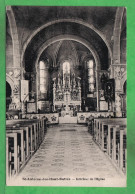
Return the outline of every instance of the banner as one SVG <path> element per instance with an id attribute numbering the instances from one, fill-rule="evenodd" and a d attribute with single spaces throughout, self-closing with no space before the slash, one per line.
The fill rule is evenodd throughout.
<path id="1" fill-rule="evenodd" d="M 21 80 L 21 101 L 29 101 L 29 81 L 27 80 Z"/>

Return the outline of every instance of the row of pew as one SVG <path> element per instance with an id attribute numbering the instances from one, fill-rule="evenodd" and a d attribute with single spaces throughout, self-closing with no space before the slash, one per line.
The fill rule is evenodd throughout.
<path id="1" fill-rule="evenodd" d="M 7 182 L 15 178 L 23 168 L 31 157 L 36 151 L 39 147 L 43 140 L 46 132 L 47 130 L 47 121 L 46 117 L 41 119 L 35 119 L 31 120 L 27 119 L 19 120 L 7 120 L 6 123 L 6 172 Z"/>
<path id="2" fill-rule="evenodd" d="M 93 137 L 93 140 L 96 142 L 103 152 L 105 152 L 112 162 L 119 170 L 125 174 L 126 174 L 127 154 L 127 146 L 126 139 L 127 135 L 126 128 L 127 127 L 126 118 L 89 118 L 88 125 L 88 130 Z"/>

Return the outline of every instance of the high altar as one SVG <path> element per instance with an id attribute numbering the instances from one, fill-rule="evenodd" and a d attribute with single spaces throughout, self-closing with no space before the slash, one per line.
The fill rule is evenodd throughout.
<path id="1" fill-rule="evenodd" d="M 71 116 L 75 116 L 75 112 L 81 110 L 81 90 L 80 77 L 76 77 L 74 72 L 71 72 L 70 65 L 70 63 L 64 61 L 62 70 L 59 72 L 58 76 L 53 79 L 54 82 L 53 87 L 53 103 L 54 111 L 58 111 L 61 112 L 61 116 L 69 115 Z"/>

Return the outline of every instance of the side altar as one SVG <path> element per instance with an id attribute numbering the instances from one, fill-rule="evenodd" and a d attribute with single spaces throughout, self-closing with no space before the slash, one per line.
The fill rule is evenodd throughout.
<path id="1" fill-rule="evenodd" d="M 69 115 L 72 116 L 76 116 L 77 112 L 81 110 L 81 85 L 80 81 L 81 79 L 80 77 L 76 77 L 74 72 L 71 73 L 69 64 L 65 62 L 65 66 L 64 66 L 62 71 L 58 74 L 58 76 L 53 79 L 54 83 L 53 84 L 53 103 L 54 111 L 56 111 L 60 112 L 61 116 Z"/>

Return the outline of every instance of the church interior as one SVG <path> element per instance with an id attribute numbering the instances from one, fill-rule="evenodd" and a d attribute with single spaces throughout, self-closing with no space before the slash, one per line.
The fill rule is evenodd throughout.
<path id="1" fill-rule="evenodd" d="M 126 137 L 126 85 L 127 81 L 126 70 L 126 8 L 122 7 L 84 7 L 32 6 L 7 6 L 6 9 L 6 177 L 8 185 L 23 185 L 27 184 L 36 185 L 52 185 L 57 183 L 54 177 L 63 177 L 65 186 L 82 184 L 78 177 L 85 177 L 93 180 L 86 180 L 83 184 L 95 186 L 97 181 L 100 186 L 104 185 L 108 186 L 125 186 L 126 182 L 126 162 L 127 158 Z M 97 179 L 103 179 L 100 183 Z M 42 179 L 39 184 L 38 178 Z M 31 182 L 26 183 L 30 178 Z M 59 185 L 61 181 L 57 180 Z M 36 178 L 36 182 L 32 179 Z M 104 179 L 105 183 L 101 183 Z"/>

